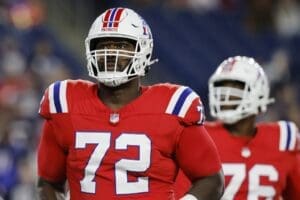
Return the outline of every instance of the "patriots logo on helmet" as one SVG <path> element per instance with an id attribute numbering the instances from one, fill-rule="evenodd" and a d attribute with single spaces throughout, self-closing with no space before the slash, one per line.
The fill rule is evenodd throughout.
<path id="1" fill-rule="evenodd" d="M 121 16 L 124 10 L 124 8 L 115 8 L 107 10 L 105 14 L 103 19 L 102 20 L 103 22 L 102 31 L 116 31 L 118 30 L 119 24 L 121 20 Z"/>

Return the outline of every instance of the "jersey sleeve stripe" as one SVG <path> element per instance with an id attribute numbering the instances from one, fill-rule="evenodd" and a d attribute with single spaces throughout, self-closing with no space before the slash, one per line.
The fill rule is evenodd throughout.
<path id="1" fill-rule="evenodd" d="M 290 122 L 285 121 L 281 121 L 279 122 L 280 130 L 280 139 L 279 150 L 281 151 L 285 151 L 292 150 L 295 148 L 296 144 L 296 128 L 295 124 L 294 124 Z"/>
<path id="2" fill-rule="evenodd" d="M 63 114 L 64 113 L 68 112 L 67 101 L 66 95 L 67 93 L 66 94 L 67 86 L 67 80 L 65 80 L 61 82 L 60 98 L 61 105 L 62 109 Z"/>
<path id="3" fill-rule="evenodd" d="M 292 132 L 291 134 L 291 128 L 288 122 L 286 122 L 287 134 L 287 140 L 285 149 L 288 150 L 289 148 L 289 147 L 291 140 L 291 136 Z"/>
<path id="4" fill-rule="evenodd" d="M 62 82 L 59 81 L 55 82 L 54 87 L 54 95 L 53 93 L 54 102 L 57 113 L 61 113 L 62 111 L 61 105 L 60 102 L 60 87 L 61 83 Z"/>
<path id="5" fill-rule="evenodd" d="M 50 109 L 50 113 L 64 113 L 68 112 L 67 100 L 66 96 L 67 86 L 67 81 L 58 81 L 50 85 L 49 90 L 49 95 Z"/>
<path id="6" fill-rule="evenodd" d="M 40 104 L 39 108 L 38 113 L 41 113 L 41 107 L 43 100 L 44 102 L 45 96 L 43 96 L 41 100 L 39 106 Z"/>
<path id="7" fill-rule="evenodd" d="M 50 85 L 49 88 L 48 97 L 49 99 L 50 113 L 56 113 L 56 106 L 55 108 L 53 93 L 54 95 L 54 83 Z"/>
<path id="8" fill-rule="evenodd" d="M 279 122 L 280 128 L 280 148 L 279 146 L 280 151 L 285 151 L 286 149 L 286 147 L 288 139 L 288 132 L 287 125 L 286 121 L 281 121 Z"/>
<path id="9" fill-rule="evenodd" d="M 297 128 L 295 124 L 291 122 L 289 123 L 291 132 L 291 138 L 289 148 L 289 150 L 294 150 L 296 148 L 297 132 Z"/>
<path id="10" fill-rule="evenodd" d="M 193 91 L 189 88 L 187 88 L 184 90 L 183 91 L 179 97 L 178 101 L 176 102 L 175 107 L 173 110 L 172 114 L 174 114 L 178 115 L 181 109 L 187 98 L 192 92 Z"/>
<path id="11" fill-rule="evenodd" d="M 193 90 L 187 87 L 183 86 L 180 86 L 173 95 L 170 101 L 166 110 L 166 113 L 181 116 L 179 117 L 184 117 L 186 114 L 194 99 L 196 99 L 198 96 Z"/>
<path id="12" fill-rule="evenodd" d="M 172 114 L 173 111 L 176 103 L 178 101 L 179 97 L 181 94 L 181 93 L 188 87 L 182 86 L 178 88 L 172 96 L 170 101 L 169 102 L 168 106 L 166 110 L 166 113 L 171 114 Z"/>
<path id="13" fill-rule="evenodd" d="M 186 114 L 188 110 L 193 102 L 198 96 L 195 92 L 191 92 L 186 99 L 179 113 L 180 118 L 181 117 L 185 117 Z"/>

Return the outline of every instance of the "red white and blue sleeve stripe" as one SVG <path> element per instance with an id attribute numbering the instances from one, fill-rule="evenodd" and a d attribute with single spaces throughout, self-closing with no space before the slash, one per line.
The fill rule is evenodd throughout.
<path id="1" fill-rule="evenodd" d="M 195 99 L 199 97 L 198 96 L 193 90 L 188 87 L 184 86 L 180 86 L 175 92 L 172 96 L 165 112 L 168 114 L 176 115 L 180 117 L 184 118 L 187 112 Z"/>
<path id="2" fill-rule="evenodd" d="M 278 122 L 280 129 L 280 135 L 279 150 L 282 151 L 291 151 L 295 149 L 296 147 L 296 141 L 298 130 L 296 125 L 295 124 L 295 123 L 288 121 L 280 121 Z"/>
<path id="3" fill-rule="evenodd" d="M 58 81 L 50 85 L 49 88 L 48 96 L 49 100 L 50 113 L 66 113 L 68 112 L 67 95 L 67 80 L 63 80 L 65 81 Z"/>

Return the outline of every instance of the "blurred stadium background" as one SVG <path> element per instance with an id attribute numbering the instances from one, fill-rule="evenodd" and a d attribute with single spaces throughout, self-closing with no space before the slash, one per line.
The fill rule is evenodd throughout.
<path id="1" fill-rule="evenodd" d="M 210 120 L 207 104 L 207 80 L 217 65 L 228 56 L 241 55 L 250 56 L 256 58 L 266 71 L 271 83 L 272 95 L 276 98 L 276 102 L 260 120 L 275 120 L 282 119 L 295 121 L 300 126 L 299 90 L 300 58 L 300 0 L 142 0 L 124 0 L 120 1 L 106 0 L 0 0 L 0 196 L 6 200 L 35 200 L 36 168 L 36 149 L 41 122 L 37 114 L 40 99 L 45 88 L 53 81 L 69 78 L 86 78 L 84 40 L 91 24 L 95 17 L 110 7 L 120 6 L 133 8 L 144 17 L 152 29 L 154 40 L 154 57 L 159 58 L 160 62 L 153 67 L 148 75 L 144 80 L 146 84 L 161 82 L 174 82 L 190 86 L 200 94 L 206 106 L 207 116 Z"/>

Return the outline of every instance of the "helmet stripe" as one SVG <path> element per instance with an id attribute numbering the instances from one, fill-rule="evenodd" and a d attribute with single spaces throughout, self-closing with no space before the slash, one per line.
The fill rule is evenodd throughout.
<path id="1" fill-rule="evenodd" d="M 124 9 L 125 8 L 119 8 L 117 11 L 115 19 L 113 25 L 113 27 L 117 27 L 116 28 L 119 26 L 119 22 Z"/>
<path id="2" fill-rule="evenodd" d="M 103 27 L 101 28 L 107 28 L 108 22 L 109 17 L 111 12 L 111 9 L 110 9 L 106 11 L 105 16 L 103 22 Z"/>
<path id="3" fill-rule="evenodd" d="M 112 27 L 112 26 L 116 12 L 117 8 L 114 8 L 112 11 L 112 12 L 109 18 L 109 25 L 107 26 L 111 27 Z"/>

